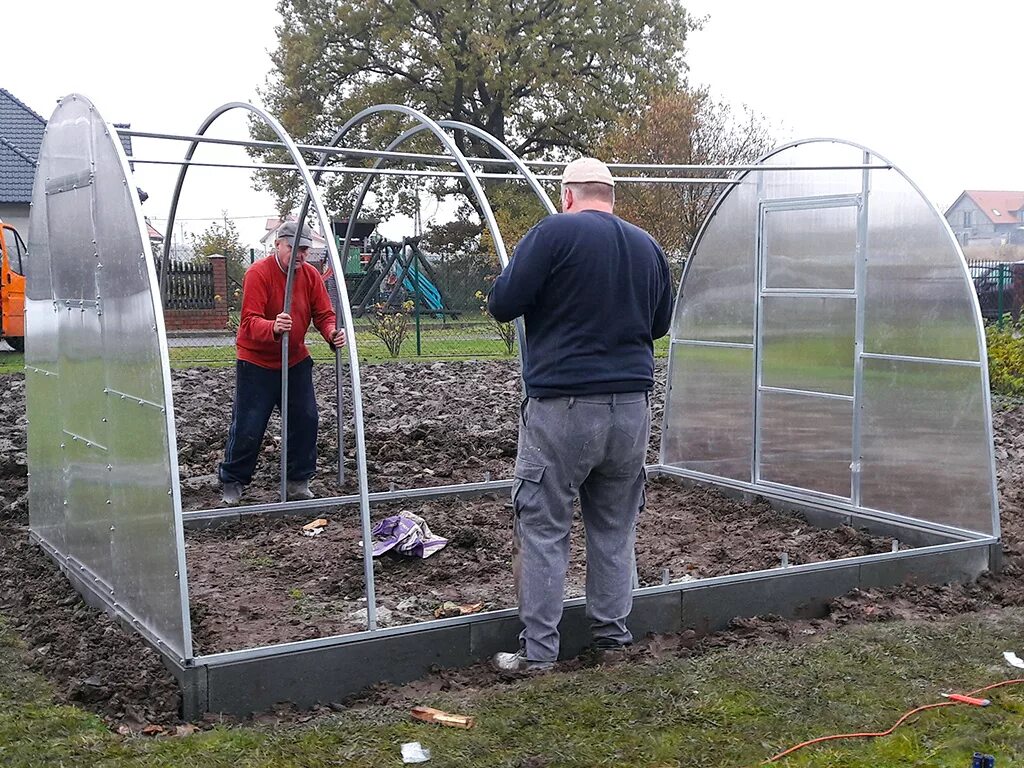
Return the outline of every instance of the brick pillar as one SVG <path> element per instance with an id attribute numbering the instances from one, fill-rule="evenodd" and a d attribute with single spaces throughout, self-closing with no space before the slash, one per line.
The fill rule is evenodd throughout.
<path id="1" fill-rule="evenodd" d="M 217 327 L 226 327 L 228 323 L 228 289 L 226 269 L 226 258 L 222 255 L 210 255 L 209 260 L 213 268 L 214 302 L 214 312 L 217 319 Z"/>

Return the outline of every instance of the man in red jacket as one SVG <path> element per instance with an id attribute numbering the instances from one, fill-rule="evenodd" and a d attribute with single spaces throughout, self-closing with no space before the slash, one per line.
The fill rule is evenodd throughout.
<path id="1" fill-rule="evenodd" d="M 244 277 L 241 319 L 237 336 L 236 388 L 232 419 L 224 460 L 218 468 L 225 504 L 239 504 L 245 486 L 251 481 L 269 419 L 274 407 L 281 408 L 281 339 L 284 332 L 289 332 L 288 429 L 287 495 L 289 499 L 313 499 L 308 482 L 315 475 L 318 413 L 312 379 L 312 360 L 303 340 L 311 322 L 334 349 L 346 343 L 345 331 L 336 328 L 336 317 L 320 274 L 305 261 L 312 242 L 310 228 L 303 224 L 296 248 L 291 313 L 283 311 L 288 266 L 297 225 L 286 221 L 277 234 L 274 253 L 250 267 Z"/>

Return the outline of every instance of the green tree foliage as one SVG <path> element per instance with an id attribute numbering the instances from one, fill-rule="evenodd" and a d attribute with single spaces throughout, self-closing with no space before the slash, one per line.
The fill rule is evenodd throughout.
<path id="1" fill-rule="evenodd" d="M 248 251 L 241 242 L 234 222 L 226 218 L 221 222 L 214 222 L 199 236 L 189 235 L 191 249 L 197 257 L 204 258 L 214 255 L 224 255 L 228 281 L 228 301 L 230 309 L 239 309 L 241 305 L 241 286 L 248 263 Z"/>
<path id="2" fill-rule="evenodd" d="M 602 142 L 598 152 L 607 162 L 658 164 L 744 164 L 755 160 L 767 152 L 774 142 L 769 130 L 760 117 L 747 108 L 737 117 L 727 103 L 715 100 L 706 87 L 696 89 L 683 86 L 663 92 L 654 98 L 638 120 L 625 115 Z M 722 189 L 721 185 L 652 185 L 630 184 L 616 186 L 616 213 L 648 230 L 662 245 L 677 270 L 688 253 L 701 226 Z M 729 172 L 713 171 L 703 175 L 728 176 Z"/>
<path id="3" fill-rule="evenodd" d="M 313 142 L 326 142 L 347 119 L 370 104 L 391 103 L 413 106 L 433 117 L 463 120 L 489 132 L 524 157 L 554 156 L 569 150 L 588 151 L 620 116 L 639 116 L 653 91 L 679 83 L 686 37 L 695 24 L 678 0 L 635 0 L 629 3 L 575 0 L 283 0 L 277 5 L 282 18 L 264 100 L 292 135 Z M 382 147 L 410 123 L 388 115 L 372 122 L 345 144 Z M 295 204 L 297 187 L 293 175 L 262 176 L 263 183 L 276 195 L 283 210 Z M 403 203 L 401 182 L 383 182 L 377 212 L 386 214 Z M 328 205 L 336 210 L 343 208 L 355 180 L 338 180 L 328 192 Z M 455 139 L 466 155 L 493 156 L 491 148 L 460 132 Z M 460 182 L 438 181 L 434 191 L 446 194 L 467 192 Z M 426 136 L 417 148 L 437 151 L 437 145 Z M 267 131 L 254 122 L 253 135 L 267 139 Z M 266 160 L 281 160 L 280 152 L 262 152 Z"/>

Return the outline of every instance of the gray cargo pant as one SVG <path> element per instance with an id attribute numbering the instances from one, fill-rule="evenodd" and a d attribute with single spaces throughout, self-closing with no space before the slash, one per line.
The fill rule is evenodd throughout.
<path id="1" fill-rule="evenodd" d="M 579 496 L 586 535 L 587 566 L 586 581 L 587 614 L 595 641 L 624 644 L 633 640 L 624 622 L 631 610 L 636 518 L 644 503 L 645 460 L 650 428 L 649 397 L 645 391 L 615 394 L 527 399 L 523 404 L 512 496 L 514 510 L 513 565 L 523 630 L 520 636 L 521 649 L 529 660 L 553 661 L 559 654 L 558 625 L 562 615 L 565 577 L 568 565 L 574 499 Z"/>

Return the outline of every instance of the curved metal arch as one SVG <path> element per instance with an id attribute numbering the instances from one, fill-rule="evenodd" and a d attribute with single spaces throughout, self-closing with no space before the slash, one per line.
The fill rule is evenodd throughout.
<path id="1" fill-rule="evenodd" d="M 353 333 L 346 346 L 351 373 L 354 405 L 354 417 L 357 447 L 357 468 L 364 556 L 364 575 L 366 584 L 368 629 L 376 630 L 376 614 L 366 459 L 360 376 L 356 340 Z M 229 102 L 215 109 L 203 122 L 195 135 L 202 136 L 217 119 L 227 112 L 237 109 L 246 110 L 257 116 L 274 131 L 281 143 L 285 145 L 306 186 L 307 194 L 298 223 L 303 223 L 311 203 L 324 227 L 329 229 L 330 221 L 309 169 L 292 139 L 276 118 L 258 107 L 244 102 Z M 338 304 L 343 310 L 345 327 L 352 329 L 352 317 L 336 242 L 333 237 L 325 237 L 328 256 L 337 277 L 335 282 Z M 281 451 L 281 482 L 282 500 L 286 499 L 287 423 L 287 407 L 281 409 L 282 446 Z M 179 198 L 189 165 L 183 165 L 174 190 L 168 221 L 168 232 L 172 231 Z M 287 402 L 288 376 L 288 333 L 282 334 L 282 402 Z M 285 312 L 290 308 L 294 265 L 293 260 L 289 265 L 285 301 Z M 170 237 L 165 243 L 161 279 L 162 295 L 170 250 Z M 200 141 L 192 141 L 184 159 L 191 160 Z M 293 248 L 299 236 L 302 227 L 297 227 Z M 336 353 L 336 366 L 340 366 L 338 349 Z"/>
<path id="2" fill-rule="evenodd" d="M 528 167 L 508 146 L 487 132 L 473 125 L 459 121 L 449 120 L 440 120 L 436 123 L 441 127 L 447 129 L 464 131 L 487 143 L 501 153 L 523 177 L 535 194 L 542 206 L 548 214 L 556 214 L 557 210 L 535 174 Z M 429 127 L 422 124 L 411 129 L 410 135 L 424 131 Z"/>
<path id="3" fill-rule="evenodd" d="M 506 249 L 491 208 L 479 181 L 472 172 L 469 162 L 450 136 L 442 129 L 438 123 L 419 110 L 402 105 L 390 104 L 382 104 L 366 108 L 348 120 L 336 133 L 329 146 L 336 146 L 350 130 L 374 115 L 383 112 L 396 112 L 417 120 L 423 128 L 418 127 L 414 133 L 405 132 L 388 147 L 388 152 L 422 129 L 429 129 L 448 151 L 466 177 L 475 196 L 480 202 L 486 225 L 492 237 L 502 267 L 507 266 L 508 260 Z M 350 243 L 354 220 L 358 213 L 373 176 L 371 174 L 364 182 L 358 202 L 350 217 L 346 233 L 345 253 Z M 321 171 L 326 166 L 327 152 L 321 154 L 321 158 L 316 170 Z M 384 159 L 380 158 L 376 162 L 373 169 L 379 168 Z M 316 173 L 313 178 L 318 181 L 322 174 Z"/>
<path id="4" fill-rule="evenodd" d="M 492 236 L 502 269 L 509 263 L 503 239 L 485 194 L 478 180 L 472 172 L 468 160 L 440 124 L 418 110 L 401 105 L 384 104 L 366 108 L 351 118 L 335 133 L 328 146 L 337 146 L 349 131 L 373 115 L 383 112 L 397 112 L 416 119 L 420 124 L 406 131 L 393 141 L 385 151 L 390 151 L 423 130 L 430 130 L 449 152 L 462 171 L 481 205 L 487 227 Z M 512 151 L 498 140 L 473 126 L 467 126 L 475 135 L 477 131 L 506 156 L 524 175 L 548 211 L 554 213 L 554 208 L 539 182 L 532 173 Z M 371 173 L 364 181 L 348 221 L 342 252 L 347 254 L 350 246 L 354 225 L 374 177 Z M 321 153 L 318 165 L 314 170 L 313 180 L 318 183 L 331 155 L 325 151 Z M 525 350 L 525 332 L 521 321 L 517 320 L 516 325 L 520 354 L 520 360 Z M 338 410 L 339 428 L 339 457 L 341 453 L 341 418 L 340 406 Z M 308 209 L 309 199 L 308 193 L 300 214 L 300 221 Z M 380 168 L 386 158 L 379 158 L 373 166 L 374 170 Z M 353 329 L 350 316 L 346 315 L 347 328 Z M 343 277 L 335 283 L 343 283 Z M 454 124 L 458 121 L 443 121 Z M 342 470 L 339 463 L 339 477 Z"/>

